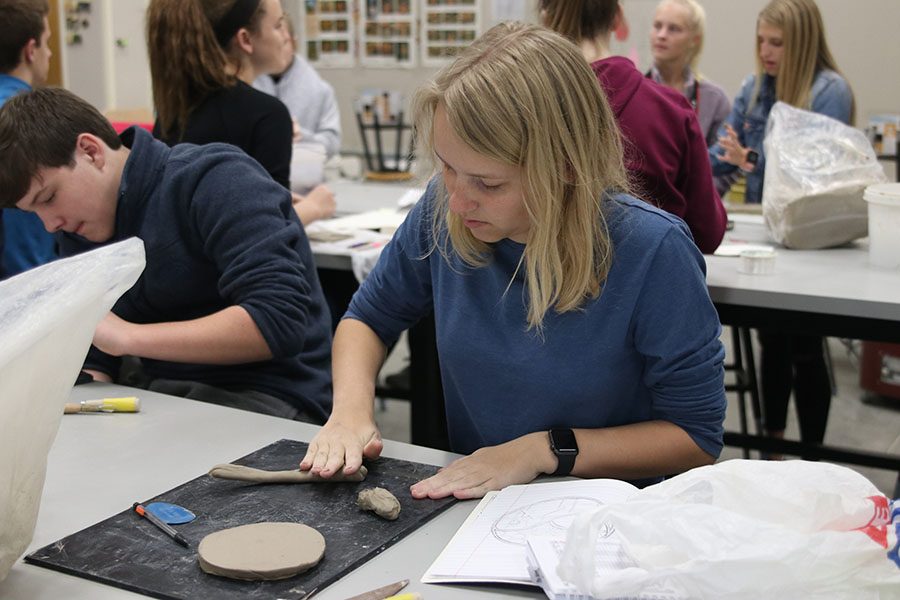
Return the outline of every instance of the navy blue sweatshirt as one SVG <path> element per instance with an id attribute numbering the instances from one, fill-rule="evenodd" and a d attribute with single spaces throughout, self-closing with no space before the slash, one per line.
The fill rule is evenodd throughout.
<path id="1" fill-rule="evenodd" d="M 235 147 L 223 144 L 167 146 L 140 129 L 132 128 L 122 133 L 122 140 L 131 150 L 124 169 L 118 193 L 115 232 L 111 240 L 100 245 L 66 233 L 60 241 L 64 257 L 135 236 L 144 240 L 148 265 L 138 281 L 114 306 L 113 312 L 127 321 L 143 324 L 197 319 L 237 304 L 249 312 L 274 356 L 271 360 L 239 365 L 207 365 L 143 359 L 144 368 L 150 377 L 197 381 L 230 390 L 257 390 L 285 400 L 323 422 L 331 408 L 330 343 L 330 317 L 319 283 L 307 237 L 293 209 L 289 192 L 274 181 L 259 164 Z M 116 376 L 120 361 L 92 347 L 84 366 Z"/>

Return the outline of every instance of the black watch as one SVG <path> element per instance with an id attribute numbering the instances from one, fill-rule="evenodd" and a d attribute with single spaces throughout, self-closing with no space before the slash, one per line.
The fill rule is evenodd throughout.
<path id="1" fill-rule="evenodd" d="M 558 460 L 558 464 L 557 469 L 550 475 L 559 476 L 569 475 L 574 467 L 575 461 L 579 451 L 575 435 L 572 429 L 564 428 L 554 428 L 549 430 L 549 441 L 551 450 L 556 456 Z"/>
<path id="2" fill-rule="evenodd" d="M 759 153 L 753 150 L 749 150 L 747 154 L 746 161 L 751 164 L 756 165 L 759 159 Z"/>

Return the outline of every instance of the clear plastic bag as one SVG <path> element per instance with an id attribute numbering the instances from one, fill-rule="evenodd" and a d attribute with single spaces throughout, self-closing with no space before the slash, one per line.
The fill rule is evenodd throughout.
<path id="1" fill-rule="evenodd" d="M 624 503 L 607 505 L 577 518 L 569 529 L 558 575 L 594 598 L 641 598 L 743 600 L 829 599 L 880 600 L 900 598 L 900 561 L 897 557 L 897 514 L 892 521 L 890 502 L 868 480 L 850 469 L 830 464 L 799 461 L 778 462 L 734 460 L 699 468 L 642 490 Z M 615 565 L 598 559 L 607 547 L 621 554 Z"/>
<path id="2" fill-rule="evenodd" d="M 132 286 L 143 270 L 145 262 L 143 243 L 137 237 L 123 242 L 36 268 L 0 283 L 0 384 L 0 405 L 3 417 L 0 421 L 0 582 L 4 579 L 15 561 L 25 550 L 32 539 L 45 477 L 47 454 L 56 435 L 65 404 L 92 340 L 95 328 L 122 293 Z"/>
<path id="3" fill-rule="evenodd" d="M 762 201 L 764 218 L 774 239 L 788 248 L 809 249 L 837 246 L 867 235 L 868 215 L 863 195 L 866 186 L 886 181 L 884 171 L 864 133 L 827 116 L 799 109 L 778 101 L 770 112 L 764 144 L 766 160 Z"/>

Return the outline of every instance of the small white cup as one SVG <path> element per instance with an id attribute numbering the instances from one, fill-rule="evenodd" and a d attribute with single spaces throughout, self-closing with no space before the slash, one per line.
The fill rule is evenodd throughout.
<path id="1" fill-rule="evenodd" d="M 745 250 L 740 253 L 740 263 L 738 269 L 740 273 L 755 275 L 769 275 L 774 274 L 776 253 L 771 249 L 754 249 L 752 250 Z"/>

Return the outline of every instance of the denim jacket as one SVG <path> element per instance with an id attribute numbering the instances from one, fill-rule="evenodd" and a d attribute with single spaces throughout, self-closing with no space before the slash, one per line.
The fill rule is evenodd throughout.
<path id="1" fill-rule="evenodd" d="M 753 171 L 746 174 L 746 203 L 761 203 L 765 167 L 765 158 L 763 144 L 768 116 L 772 107 L 776 101 L 775 92 L 775 78 L 764 74 L 756 102 L 751 106 L 751 98 L 755 87 L 756 75 L 750 75 L 745 80 L 736 98 L 731 113 L 724 123 L 730 124 L 737 134 L 741 145 L 756 151 L 760 157 Z M 846 80 L 836 72 L 829 70 L 821 70 L 815 77 L 811 92 L 811 104 L 809 111 L 825 115 L 849 124 L 853 102 L 852 92 Z M 719 155 L 724 153 L 720 145 L 716 143 L 709 150 L 713 174 L 717 176 L 730 174 L 736 171 L 738 167 L 719 159 Z M 719 130 L 719 136 L 725 136 L 725 124 Z"/>

